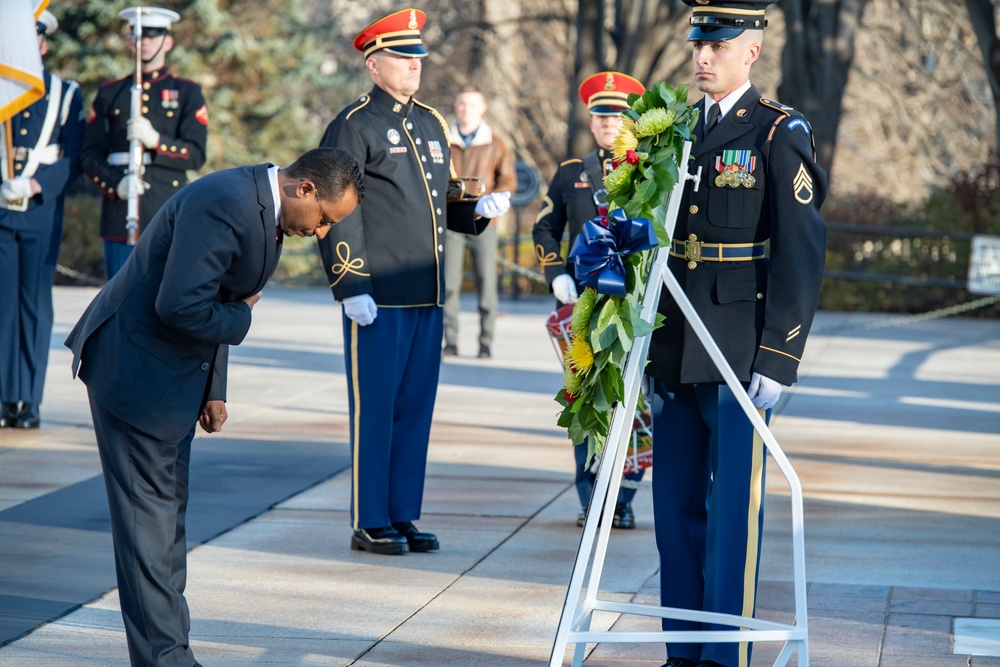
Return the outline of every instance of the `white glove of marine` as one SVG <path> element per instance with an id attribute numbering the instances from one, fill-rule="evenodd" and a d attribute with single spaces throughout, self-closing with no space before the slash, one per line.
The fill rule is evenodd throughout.
<path id="1" fill-rule="evenodd" d="M 482 197 L 477 201 L 475 209 L 475 214 L 479 216 L 492 219 L 501 216 L 509 210 L 510 206 L 510 192 L 495 192 Z"/>
<path id="2" fill-rule="evenodd" d="M 0 197 L 8 201 L 13 201 L 30 198 L 32 196 L 31 179 L 27 177 L 18 177 L 4 181 L 0 187 Z"/>
<path id="3" fill-rule="evenodd" d="M 140 116 L 127 121 L 127 138 L 129 141 L 138 140 L 148 149 L 156 149 L 160 142 L 160 134 L 153 127 L 150 121 L 144 117 Z"/>
<path id="4" fill-rule="evenodd" d="M 126 175 L 120 182 L 117 188 L 117 194 L 121 200 L 127 200 L 129 197 L 131 187 L 133 179 Z M 141 196 L 151 187 L 149 183 L 141 180 L 137 180 L 138 186 L 138 195 Z"/>
<path id="5" fill-rule="evenodd" d="M 757 408 L 765 410 L 773 408 L 779 400 L 783 386 L 779 383 L 754 371 L 747 393 L 752 402 Z"/>
<path id="6" fill-rule="evenodd" d="M 562 274 L 553 279 L 552 284 L 552 290 L 555 297 L 558 301 L 564 304 L 575 303 L 578 299 L 578 295 L 575 283 L 572 277 L 567 274 Z"/>
<path id="7" fill-rule="evenodd" d="M 362 294 L 343 299 L 343 307 L 345 315 L 360 326 L 366 326 L 371 324 L 375 319 L 377 315 L 377 307 L 373 299 L 370 294 Z"/>

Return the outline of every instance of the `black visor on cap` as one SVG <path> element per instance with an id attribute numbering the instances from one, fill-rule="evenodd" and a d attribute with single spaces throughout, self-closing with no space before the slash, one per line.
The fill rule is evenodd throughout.
<path id="1" fill-rule="evenodd" d="M 46 32 L 46 28 L 44 24 L 40 22 L 36 22 L 36 33 L 39 35 L 44 35 Z"/>
<path id="2" fill-rule="evenodd" d="M 142 37 L 151 38 L 163 36 L 169 34 L 169 29 L 162 27 L 142 27 L 141 32 Z"/>
<path id="3" fill-rule="evenodd" d="M 387 46 L 382 50 L 404 57 L 423 57 L 429 55 L 429 52 L 420 44 L 414 44 L 412 45 L 397 45 Z"/>
<path id="4" fill-rule="evenodd" d="M 591 115 L 598 116 L 620 116 L 622 112 L 628 109 L 628 106 L 601 105 L 596 105 L 589 108 L 588 110 Z"/>
<path id="5" fill-rule="evenodd" d="M 745 30 L 744 28 L 739 28 L 712 26 L 694 26 L 691 31 L 687 39 L 688 42 L 700 41 L 705 42 L 712 42 L 727 41 L 735 38 L 742 34 Z"/>

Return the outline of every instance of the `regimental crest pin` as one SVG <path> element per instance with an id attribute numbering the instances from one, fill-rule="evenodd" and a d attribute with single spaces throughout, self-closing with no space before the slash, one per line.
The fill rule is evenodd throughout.
<path id="1" fill-rule="evenodd" d="M 804 205 L 811 203 L 814 195 L 814 187 L 813 180 L 805 166 L 804 163 L 800 163 L 800 167 L 793 180 L 793 192 L 795 200 Z"/>
<path id="2" fill-rule="evenodd" d="M 580 173 L 579 180 L 584 183 L 589 183 L 590 179 L 588 174 L 584 171 Z"/>
<path id="3" fill-rule="evenodd" d="M 605 90 L 615 90 L 614 74 L 610 72 L 607 72 L 604 87 Z"/>
<path id="4" fill-rule="evenodd" d="M 407 26 L 409 30 L 415 30 L 418 28 L 418 24 L 416 15 L 416 11 L 411 9 L 409 13 L 409 21 Z"/>
<path id="5" fill-rule="evenodd" d="M 398 144 L 400 141 L 400 135 L 398 131 L 394 128 L 390 128 L 387 132 L 387 137 L 390 143 L 394 145 Z"/>

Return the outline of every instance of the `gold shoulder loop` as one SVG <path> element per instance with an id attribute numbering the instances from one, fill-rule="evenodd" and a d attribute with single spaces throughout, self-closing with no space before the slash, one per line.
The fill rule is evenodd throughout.
<path id="1" fill-rule="evenodd" d="M 575 159 L 569 159 L 559 164 L 560 167 L 568 165 L 574 163 L 582 163 L 582 159 L 573 158 Z"/>
<path id="2" fill-rule="evenodd" d="M 347 113 L 345 119 L 348 119 L 355 113 L 366 106 L 369 102 L 371 98 L 366 95 L 360 98 L 356 103 L 357 105 Z"/>
<path id="3" fill-rule="evenodd" d="M 770 100 L 762 97 L 759 102 L 763 105 L 787 116 L 791 116 L 794 109 L 775 101 Z"/>
<path id="4" fill-rule="evenodd" d="M 446 144 L 450 146 L 450 130 L 447 122 L 441 114 L 434 108 L 422 103 L 415 99 L 413 99 L 413 103 L 429 111 L 440 123 L 444 132 Z"/>

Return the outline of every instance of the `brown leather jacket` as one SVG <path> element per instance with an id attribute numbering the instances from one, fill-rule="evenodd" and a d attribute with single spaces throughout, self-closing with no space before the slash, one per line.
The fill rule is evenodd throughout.
<path id="1" fill-rule="evenodd" d="M 507 191 L 513 193 L 516 189 L 516 174 L 514 164 L 514 157 L 507 144 L 487 123 L 482 122 L 476 132 L 468 148 L 465 147 L 456 125 L 452 124 L 450 131 L 451 157 L 457 175 L 461 177 L 478 177 L 483 179 L 486 194 Z"/>

